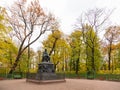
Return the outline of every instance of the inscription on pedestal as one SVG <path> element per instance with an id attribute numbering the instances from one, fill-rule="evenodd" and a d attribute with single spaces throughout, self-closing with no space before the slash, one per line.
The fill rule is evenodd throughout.
<path id="1" fill-rule="evenodd" d="M 51 63 L 45 62 L 47 63 L 43 63 L 39 64 L 38 68 L 38 72 L 42 73 L 46 72 L 47 73 L 54 73 L 55 72 L 54 67 L 55 66 Z"/>

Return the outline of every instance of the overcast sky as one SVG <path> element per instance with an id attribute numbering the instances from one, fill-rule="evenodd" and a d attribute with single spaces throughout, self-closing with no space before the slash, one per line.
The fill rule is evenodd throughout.
<path id="1" fill-rule="evenodd" d="M 90 9 L 96 8 L 100 8 L 115 9 L 115 10 L 112 15 L 111 18 L 112 23 L 115 24 L 120 24 L 120 0 L 40 0 L 41 2 L 41 6 L 45 8 L 46 8 L 51 11 L 60 19 L 61 23 L 61 28 L 66 34 L 71 32 L 73 30 L 73 26 L 76 21 L 76 20 L 81 14 L 81 13 L 86 11 Z"/>
<path id="2" fill-rule="evenodd" d="M 42 7 L 46 10 L 51 12 L 54 13 L 54 14 L 57 18 L 58 16 L 59 22 L 60 20 L 61 30 L 65 32 L 63 33 L 69 34 L 73 30 L 73 26 L 76 21 L 76 20 L 81 14 L 81 13 L 86 11 L 90 9 L 96 8 L 100 8 L 115 9 L 115 10 L 112 15 L 111 18 L 112 23 L 115 24 L 119 25 L 120 23 L 120 0 L 40 0 L 40 3 Z M 2 5 L 6 6 L 11 5 L 11 3 L 15 0 L 0 0 L 0 5 Z"/>
<path id="3" fill-rule="evenodd" d="M 41 7 L 48 11 L 53 12 L 55 16 L 59 18 L 60 23 L 61 27 L 61 30 L 66 34 L 70 34 L 73 30 L 73 25 L 75 24 L 76 20 L 81 14 L 81 13 L 86 11 L 90 9 L 97 8 L 102 8 L 111 9 L 109 10 L 115 9 L 115 10 L 111 16 L 111 20 L 113 24 L 120 25 L 120 0 L 40 0 L 40 3 Z M 0 5 L 7 7 L 8 6 L 12 4 L 14 0 L 0 0 Z"/>
<path id="4" fill-rule="evenodd" d="M 112 23 L 115 24 L 119 25 L 120 23 L 120 0 L 40 0 L 41 4 L 41 5 L 43 8 L 47 8 L 47 10 L 50 10 L 52 12 L 59 18 L 61 26 L 62 31 L 63 31 L 67 34 L 68 34 L 73 30 L 73 26 L 76 21 L 76 20 L 81 14 L 81 13 L 86 11 L 90 9 L 97 8 L 115 9 L 115 10 L 112 15 L 111 18 Z"/>

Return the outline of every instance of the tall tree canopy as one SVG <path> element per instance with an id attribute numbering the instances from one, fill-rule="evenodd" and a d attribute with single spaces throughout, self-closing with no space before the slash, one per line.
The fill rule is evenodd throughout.
<path id="1" fill-rule="evenodd" d="M 111 70 L 111 57 L 113 49 L 113 45 L 117 43 L 118 43 L 119 39 L 120 41 L 120 35 L 119 37 L 120 33 L 120 27 L 118 26 L 111 26 L 107 28 L 105 34 L 104 34 L 106 41 L 107 46 L 108 58 L 108 70 Z"/>
<path id="2" fill-rule="evenodd" d="M 55 30 L 52 32 L 53 33 L 49 35 L 47 39 L 43 41 L 43 44 L 44 48 L 48 49 L 49 55 L 51 56 L 51 60 L 54 64 L 56 68 L 56 69 L 60 69 L 61 68 L 62 69 L 66 69 L 64 68 L 68 69 L 68 67 L 65 67 L 65 62 L 67 65 L 67 61 L 69 57 L 69 53 L 70 49 L 68 44 L 66 42 L 64 38 L 65 37 L 61 37 L 64 36 L 62 32 L 59 30 Z M 57 68 L 58 66 L 59 68 Z"/>
<path id="3" fill-rule="evenodd" d="M 102 58 L 100 50 L 100 45 L 98 35 L 97 37 L 92 27 L 90 26 L 86 26 L 86 30 L 87 29 L 85 36 L 86 35 L 85 39 L 86 53 L 86 59 L 87 69 L 92 70 L 99 70 Z"/>
<path id="4" fill-rule="evenodd" d="M 76 71 L 76 73 L 77 75 L 80 68 L 78 67 L 80 67 L 80 63 L 81 55 L 83 51 L 83 47 L 82 44 L 83 46 L 82 41 L 82 32 L 79 30 L 75 30 L 75 31 L 71 33 L 70 38 L 71 39 L 70 42 L 71 52 L 72 50 L 71 57 L 70 61 L 71 59 L 70 64 L 70 69 L 72 69 Z"/>
<path id="5" fill-rule="evenodd" d="M 10 38 L 9 35 L 8 35 L 11 30 L 11 29 L 8 23 L 8 17 L 7 16 L 6 9 L 2 7 L 0 7 L 0 61 L 3 65 L 7 65 L 8 66 L 7 70 L 8 69 L 11 67 L 12 63 L 11 62 L 13 61 L 15 54 L 16 56 L 17 49 L 15 45 Z"/>
<path id="6" fill-rule="evenodd" d="M 52 26 L 54 25 L 55 18 L 51 15 L 53 14 L 46 14 L 41 7 L 40 4 L 39 0 L 35 0 L 30 2 L 29 4 L 28 1 L 29 0 L 19 0 L 15 2 L 10 9 L 9 22 L 11 24 L 12 30 L 11 34 L 12 34 L 19 43 L 19 47 L 18 47 L 19 49 L 17 54 L 16 59 L 9 73 L 12 73 L 15 69 L 19 61 L 21 56 L 25 49 L 26 49 L 32 44 L 40 38 L 42 34 L 43 34 L 47 31 L 50 31 Z"/>
<path id="7" fill-rule="evenodd" d="M 106 14 L 104 10 L 102 9 L 95 8 L 95 9 L 90 10 L 85 13 L 83 14 L 85 15 L 81 15 L 81 16 L 78 20 L 78 21 L 75 25 L 77 29 L 81 30 L 83 38 L 83 40 L 86 45 L 86 54 L 88 57 L 87 49 L 90 48 L 91 50 L 91 55 L 90 55 L 92 59 L 92 63 L 91 66 L 92 64 L 92 69 L 95 70 L 96 70 L 95 65 L 95 48 L 96 44 L 94 43 L 99 43 L 99 41 L 96 42 L 96 40 L 100 40 L 98 38 L 98 36 L 100 32 L 102 27 L 107 20 L 111 14 L 111 12 L 110 12 Z"/>

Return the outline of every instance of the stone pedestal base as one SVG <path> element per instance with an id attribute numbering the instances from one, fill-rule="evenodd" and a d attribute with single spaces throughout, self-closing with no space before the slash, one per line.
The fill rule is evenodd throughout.
<path id="1" fill-rule="evenodd" d="M 53 80 L 57 79 L 57 75 L 54 73 L 37 73 L 36 78 L 38 80 Z"/>
<path id="2" fill-rule="evenodd" d="M 53 64 L 50 62 L 43 62 L 39 64 L 38 65 L 38 72 L 36 73 L 55 73 L 54 64 Z"/>
<path id="3" fill-rule="evenodd" d="M 55 80 L 57 77 L 55 73 L 54 66 L 55 65 L 50 62 L 41 62 L 43 63 L 38 64 L 38 71 L 36 75 L 36 79 L 39 80 Z"/>
<path id="4" fill-rule="evenodd" d="M 59 83 L 66 82 L 66 80 L 65 79 L 55 80 L 37 80 L 31 79 L 27 79 L 26 82 L 30 82 L 40 84 L 55 83 Z"/>

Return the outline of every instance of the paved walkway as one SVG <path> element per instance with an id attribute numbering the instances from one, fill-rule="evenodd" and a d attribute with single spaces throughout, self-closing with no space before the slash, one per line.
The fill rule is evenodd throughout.
<path id="1" fill-rule="evenodd" d="M 120 82 L 116 82 L 104 81 L 91 80 L 75 79 L 66 79 L 66 82 L 62 83 L 56 83 L 46 84 L 42 84 L 28 83 L 27 81 L 27 84 L 25 79 L 20 79 L 22 80 L 4 80 L 0 81 L 0 90 L 120 90 Z"/>

